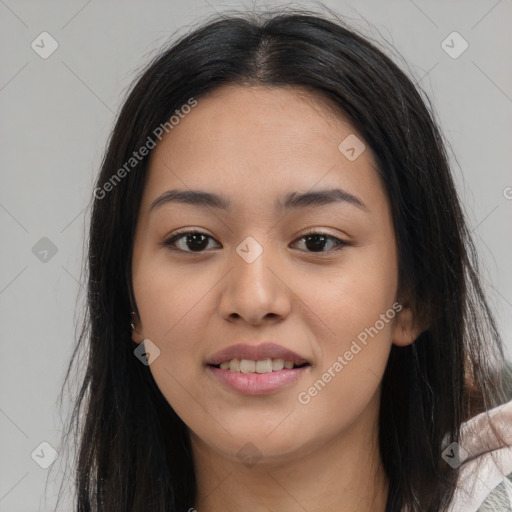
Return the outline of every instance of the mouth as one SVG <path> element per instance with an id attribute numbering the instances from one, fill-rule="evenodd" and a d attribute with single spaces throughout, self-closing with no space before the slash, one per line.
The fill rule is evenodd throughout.
<path id="1" fill-rule="evenodd" d="M 300 379 L 302 375 L 308 372 L 312 364 L 306 363 L 290 368 L 284 368 L 277 370 L 267 371 L 260 373 L 251 370 L 259 361 L 249 361 L 250 367 L 245 372 L 238 370 L 225 369 L 221 369 L 220 365 L 207 365 L 208 372 L 213 378 L 215 382 L 220 384 L 224 389 L 238 394 L 254 396 L 259 395 L 269 395 L 283 390 L 295 384 Z M 242 363 L 242 369 L 244 369 L 244 363 Z M 268 369 L 268 362 L 265 367 Z M 281 364 L 275 366 L 281 367 Z"/>
<path id="2" fill-rule="evenodd" d="M 278 392 L 293 385 L 300 379 L 302 375 L 310 371 L 312 363 L 298 354 L 280 345 L 266 342 L 258 345 L 248 344 L 233 345 L 214 354 L 206 363 L 207 371 L 213 378 L 215 382 L 220 384 L 226 390 L 245 395 L 266 395 Z"/>
<path id="3" fill-rule="evenodd" d="M 285 369 L 291 369 L 311 363 L 306 358 L 278 344 L 271 342 L 265 342 L 257 345 L 250 343 L 242 343 L 230 346 L 219 351 L 211 356 L 205 363 L 209 366 L 216 367 L 225 370 L 230 370 L 236 372 L 240 371 L 243 373 L 268 373 Z"/>
<path id="4" fill-rule="evenodd" d="M 311 365 L 308 361 L 296 364 L 292 361 L 286 360 L 279 358 L 273 359 L 269 358 L 257 360 L 243 359 L 235 359 L 224 361 L 219 364 L 208 364 L 208 366 L 221 370 L 233 372 L 249 374 L 253 373 L 262 374 L 266 373 L 279 372 L 285 369 L 288 370 L 300 369 Z"/>
<path id="5" fill-rule="evenodd" d="M 266 342 L 255 345 L 254 342 L 236 344 L 223 349 L 213 355 L 206 362 L 208 373 L 214 378 L 214 382 L 220 383 L 227 390 L 246 395 L 261 395 L 277 392 L 294 384 L 312 365 L 310 361 L 289 349 L 272 342 Z"/>

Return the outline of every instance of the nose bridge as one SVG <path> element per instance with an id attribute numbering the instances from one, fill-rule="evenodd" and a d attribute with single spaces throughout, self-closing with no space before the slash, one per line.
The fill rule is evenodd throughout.
<path id="1" fill-rule="evenodd" d="M 232 260 L 232 271 L 229 275 L 228 287 L 224 290 L 220 305 L 223 316 L 228 317 L 233 315 L 242 317 L 251 322 L 258 321 L 269 315 L 285 315 L 289 307 L 285 287 L 277 277 L 278 271 L 275 267 L 276 257 L 270 243 L 263 240 L 265 236 L 260 236 L 261 244 L 255 237 L 247 237 L 236 247 Z"/>
<path id="2" fill-rule="evenodd" d="M 270 245 L 262 235 L 258 237 L 260 241 L 251 236 L 244 239 L 236 248 L 233 256 L 234 272 L 233 279 L 236 285 L 244 292 L 257 295 L 254 299 L 262 298 L 271 292 L 272 283 L 270 278 L 272 274 L 267 267 L 271 266 L 272 256 L 272 249 Z"/>

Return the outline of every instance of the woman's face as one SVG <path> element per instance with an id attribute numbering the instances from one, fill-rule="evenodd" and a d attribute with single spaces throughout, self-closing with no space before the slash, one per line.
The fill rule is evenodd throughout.
<path id="1" fill-rule="evenodd" d="M 149 339 L 161 351 L 149 367 L 165 398 L 191 430 L 192 440 L 231 460 L 255 457 L 269 463 L 304 455 L 357 427 L 375 433 L 381 382 L 392 342 L 403 346 L 415 338 L 407 305 L 397 303 L 397 250 L 389 204 L 370 150 L 345 120 L 330 113 L 312 95 L 289 88 L 246 87 L 230 85 L 219 88 L 205 96 L 167 134 L 152 152 L 134 243 L 133 284 L 138 313 L 133 340 Z M 193 190 L 222 197 L 222 201 L 164 200 L 151 205 L 171 189 L 190 194 Z M 262 343 L 272 343 L 308 362 L 305 366 L 288 370 L 279 359 L 291 361 L 294 356 L 275 350 L 259 350 Z M 217 359 L 215 354 L 240 343 L 247 346 Z M 242 358 L 219 369 L 208 365 Z M 185 236 L 190 231 L 200 231 L 200 235 Z"/>

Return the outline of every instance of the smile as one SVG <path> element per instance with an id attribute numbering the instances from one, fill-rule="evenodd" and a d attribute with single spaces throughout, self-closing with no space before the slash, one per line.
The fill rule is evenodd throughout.
<path id="1" fill-rule="evenodd" d="M 296 366 L 291 362 L 280 359 L 273 360 L 269 359 L 255 361 L 242 359 L 229 361 L 217 366 L 208 365 L 207 369 L 212 376 L 226 389 L 247 395 L 260 395 L 274 393 L 282 390 L 296 383 L 304 373 L 308 371 L 312 367 L 308 362 L 300 366 Z M 225 367 L 229 364 L 229 369 Z M 223 364 L 224 368 L 220 368 Z"/>
<path id="2" fill-rule="evenodd" d="M 229 361 L 225 361 L 215 366 L 223 370 L 229 370 L 233 372 L 250 373 L 257 373 L 261 374 L 265 373 L 276 372 L 285 369 L 291 369 L 308 365 L 310 363 L 304 363 L 300 365 L 296 365 L 291 361 L 286 361 L 283 359 L 278 358 L 274 359 L 266 358 L 268 359 L 257 360 L 257 361 L 246 359 L 233 359 Z"/>

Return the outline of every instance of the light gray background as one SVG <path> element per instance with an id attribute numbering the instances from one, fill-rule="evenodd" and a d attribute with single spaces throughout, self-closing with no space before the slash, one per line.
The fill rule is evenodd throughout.
<path id="1" fill-rule="evenodd" d="M 178 28 L 181 35 L 201 17 L 230 8 L 252 7 L 252 2 L 177 1 L 63 1 L 55 2 L 0 0 L 0 30 L 2 65 L 0 69 L 1 141 L 0 223 L 2 231 L 0 285 L 2 356 L 0 363 L 0 429 L 1 435 L 0 512 L 53 510 L 59 459 L 52 467 L 45 500 L 44 493 L 49 469 L 41 469 L 30 456 L 43 440 L 58 448 L 62 426 L 56 402 L 75 340 L 75 316 L 81 312 L 81 302 L 74 309 L 80 287 L 84 234 L 88 224 L 88 205 L 95 176 L 124 91 L 140 68 Z M 475 0 L 444 1 L 408 0 L 332 1 L 324 2 L 372 38 L 393 44 L 407 61 L 414 76 L 432 99 L 444 133 L 453 148 L 454 173 L 483 264 L 483 276 L 510 357 L 512 350 L 512 198 L 511 146 L 512 140 L 512 63 L 511 0 Z M 30 46 L 43 30 L 49 32 L 60 46 L 48 59 L 42 59 Z M 440 43 L 455 30 L 470 44 L 467 50 L 455 60 L 445 52 Z M 31 249 L 44 236 L 56 245 L 58 252 L 43 263 Z M 278 4 L 257 2 L 258 7 Z M 293 5 L 314 6 L 305 2 Z"/>

